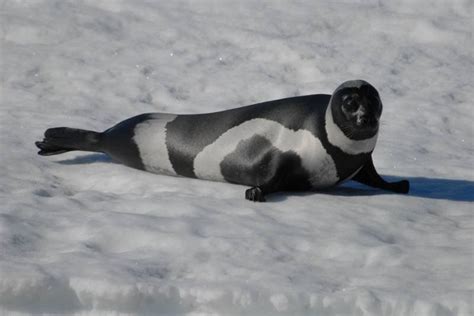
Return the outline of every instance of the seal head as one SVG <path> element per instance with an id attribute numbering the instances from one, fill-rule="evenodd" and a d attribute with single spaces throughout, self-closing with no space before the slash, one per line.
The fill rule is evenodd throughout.
<path id="1" fill-rule="evenodd" d="M 352 80 L 342 83 L 334 92 L 330 101 L 330 107 L 334 121 L 345 135 L 349 138 L 355 140 L 362 140 L 371 138 L 377 134 L 379 126 L 379 121 L 382 111 L 382 103 L 379 95 L 376 89 L 370 84 L 363 80 Z"/>

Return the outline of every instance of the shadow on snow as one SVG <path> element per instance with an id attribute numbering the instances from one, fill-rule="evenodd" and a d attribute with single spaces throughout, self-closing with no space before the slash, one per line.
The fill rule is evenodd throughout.
<path id="1" fill-rule="evenodd" d="M 465 202 L 474 202 L 474 182 L 466 180 L 420 177 L 409 177 L 387 176 L 382 176 L 386 181 L 393 182 L 405 179 L 410 182 L 410 191 L 407 196 L 412 196 L 433 199 L 447 200 Z M 326 192 L 333 195 L 357 196 L 364 195 L 362 196 L 391 194 L 397 194 L 373 188 L 351 181 L 350 181 L 340 186 Z"/>
<path id="2" fill-rule="evenodd" d="M 408 196 L 412 196 L 433 199 L 447 200 L 465 202 L 474 202 L 474 182 L 466 180 L 422 177 L 409 177 L 383 176 L 384 179 L 390 182 L 399 181 L 405 179 L 410 182 L 410 191 Z M 352 181 L 348 181 L 340 186 L 322 192 L 332 195 L 353 196 L 372 196 L 390 194 L 397 194 L 377 189 L 368 187 Z M 95 162 L 110 163 L 114 163 L 107 155 L 101 154 L 91 154 L 57 162 L 64 165 L 83 164 L 87 164 Z M 285 200 L 287 193 L 270 195 L 268 201 L 275 202 Z M 306 193 L 289 193 L 291 194 L 300 195 L 313 194 L 308 192 Z"/>
<path id="3" fill-rule="evenodd" d="M 108 155 L 97 153 L 92 154 L 83 155 L 70 159 L 69 159 L 58 161 L 58 163 L 65 165 L 90 164 L 89 163 L 97 162 L 106 163 L 115 163 Z"/>

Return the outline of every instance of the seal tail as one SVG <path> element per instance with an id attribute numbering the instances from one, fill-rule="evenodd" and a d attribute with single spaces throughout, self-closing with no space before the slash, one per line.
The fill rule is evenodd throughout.
<path id="1" fill-rule="evenodd" d="M 35 145 L 41 150 L 37 153 L 40 155 L 47 156 L 60 154 L 71 151 L 78 150 L 85 151 L 100 152 L 100 146 L 102 134 L 97 132 L 79 129 L 64 127 L 59 127 L 55 128 L 51 128 L 46 130 L 43 141 L 35 142 Z"/>

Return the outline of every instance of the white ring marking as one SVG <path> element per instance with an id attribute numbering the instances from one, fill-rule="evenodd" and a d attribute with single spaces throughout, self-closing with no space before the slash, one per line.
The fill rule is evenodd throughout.
<path id="1" fill-rule="evenodd" d="M 311 132 L 303 129 L 296 131 L 287 128 L 277 122 L 265 119 L 257 118 L 245 122 L 228 130 L 224 133 L 211 144 L 207 146 L 198 154 L 194 160 L 194 172 L 198 178 L 219 181 L 225 181 L 221 171 L 220 164 L 226 156 L 235 150 L 239 142 L 250 138 L 256 135 L 264 137 L 275 147 L 283 152 L 292 151 L 299 155 L 302 161 L 302 165 L 308 172 L 310 176 L 310 182 L 315 187 L 324 187 L 334 185 L 338 180 L 335 164 L 331 156 L 327 153 L 319 139 L 314 136 Z"/>
<path id="2" fill-rule="evenodd" d="M 334 146 L 339 148 L 346 153 L 354 155 L 364 153 L 368 153 L 372 151 L 375 147 L 376 142 L 378 134 L 377 134 L 370 138 L 362 140 L 354 140 L 347 137 L 344 133 L 334 121 L 331 109 L 331 100 L 326 110 L 325 121 L 325 127 L 329 142 Z"/>
<path id="3" fill-rule="evenodd" d="M 149 119 L 137 125 L 134 131 L 135 133 L 134 140 L 139 150 L 140 156 L 146 170 L 155 173 L 171 175 L 176 175 L 169 158 L 168 150 L 166 144 L 166 124 L 175 119 L 176 115 L 168 114 L 156 113 Z"/>

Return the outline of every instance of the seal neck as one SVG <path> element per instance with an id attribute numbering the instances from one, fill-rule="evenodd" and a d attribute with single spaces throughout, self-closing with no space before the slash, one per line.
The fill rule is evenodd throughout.
<path id="1" fill-rule="evenodd" d="M 325 128 L 327 135 L 329 143 L 336 147 L 340 149 L 344 152 L 348 154 L 354 155 L 373 152 L 377 139 L 378 133 L 370 138 L 361 140 L 355 140 L 348 137 L 344 133 L 340 128 L 334 121 L 332 113 L 331 100 L 326 110 L 325 121 Z"/>

